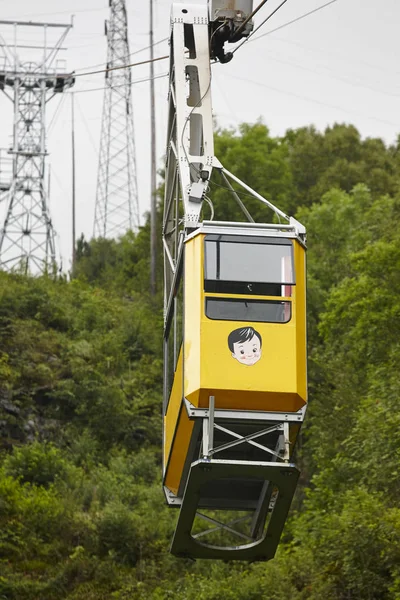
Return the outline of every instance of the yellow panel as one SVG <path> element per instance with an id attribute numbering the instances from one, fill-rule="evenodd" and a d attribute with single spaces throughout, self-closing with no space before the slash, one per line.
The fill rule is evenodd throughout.
<path id="1" fill-rule="evenodd" d="M 305 401 L 307 401 L 307 353 L 306 330 L 306 250 L 296 241 L 294 245 L 296 276 L 298 282 L 296 286 L 296 318 L 297 340 L 297 386 L 298 392 Z"/>
<path id="2" fill-rule="evenodd" d="M 305 322 L 305 250 L 298 242 L 294 240 L 294 253 L 296 273 L 296 285 L 292 289 L 292 317 L 289 323 L 257 323 L 210 320 L 205 315 L 205 297 L 234 297 L 243 298 L 244 295 L 203 293 L 203 273 L 204 235 L 199 235 L 186 243 L 187 258 L 185 272 L 186 281 L 185 292 L 185 359 L 184 388 L 186 397 L 195 406 L 207 407 L 209 394 L 216 396 L 216 407 L 223 408 L 283 411 L 297 411 L 306 403 L 306 345 Z M 249 357 L 246 365 L 228 346 L 228 335 L 235 330 L 250 326 L 258 333 L 253 339 L 262 338 L 262 345 L 255 360 Z"/>
<path id="3" fill-rule="evenodd" d="M 193 421 L 189 420 L 185 406 L 183 404 L 180 411 L 179 421 L 168 462 L 166 474 L 164 482 L 167 488 L 177 495 L 182 475 L 194 425 Z"/>
<path id="4" fill-rule="evenodd" d="M 172 388 L 166 415 L 164 418 L 164 465 L 166 465 L 169 456 L 174 434 L 177 426 L 180 408 L 182 401 L 183 368 L 183 353 L 181 348 L 180 350 Z"/>
<path id="5" fill-rule="evenodd" d="M 202 347 L 201 378 L 201 387 L 212 387 L 217 386 L 217 388 L 250 391 L 262 391 L 291 392 L 296 390 L 296 331 L 293 320 L 287 324 L 265 323 L 254 323 L 235 321 L 214 321 L 204 317 L 201 323 Z M 236 356 L 232 356 L 232 352 L 228 345 L 228 336 L 234 330 L 251 326 L 262 338 L 260 355 L 255 364 L 241 364 Z"/>

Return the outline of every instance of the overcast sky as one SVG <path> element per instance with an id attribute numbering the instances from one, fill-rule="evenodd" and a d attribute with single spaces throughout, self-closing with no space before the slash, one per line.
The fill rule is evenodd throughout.
<path id="1" fill-rule="evenodd" d="M 364 137 L 381 137 L 389 144 L 394 143 L 400 130 L 399 36 L 400 4 L 399 0 L 337 0 L 334 4 L 300 21 L 242 47 L 230 64 L 213 66 L 212 90 L 214 113 L 220 126 L 234 127 L 241 122 L 254 122 L 261 117 L 274 135 L 282 135 L 286 129 L 312 124 L 321 129 L 336 122 L 353 123 Z M 106 61 L 106 39 L 104 33 L 104 21 L 109 15 L 108 0 L 0 0 L 0 19 L 68 22 L 74 13 L 74 27 L 68 35 L 65 52 L 59 57 L 67 60 L 68 70 L 80 72 Z M 86 91 L 104 87 L 104 74 L 77 78 L 75 87 L 77 156 L 77 234 L 84 233 L 87 238 L 92 236 L 103 97 L 103 91 Z M 69 269 L 71 252 L 71 120 L 69 93 L 53 99 L 48 108 L 48 123 L 52 122 L 48 138 L 51 168 L 51 212 L 65 269 Z M 142 214 L 149 209 L 150 154 L 149 81 L 133 85 L 133 94 L 140 209 Z M 149 1 L 127 0 L 130 47 L 131 54 L 149 45 Z M 289 0 L 256 36 L 264 34 L 323 4 L 328 0 Z M 167 104 L 167 77 L 156 80 L 158 167 L 162 167 L 166 134 Z M 12 103 L 2 95 L 0 99 L 0 148 L 9 147 L 12 133 Z M 169 36 L 170 0 L 155 0 L 155 41 Z M 277 0 L 270 0 L 256 17 L 256 26 L 281 2 Z M 132 80 L 145 79 L 149 74 L 149 65 L 132 68 Z M 166 74 L 168 60 L 155 63 L 156 75 Z M 155 47 L 155 56 L 162 56 L 168 52 L 167 41 Z M 145 60 L 150 55 L 146 51 L 135 55 L 134 60 Z M 205 0 L 187 3 L 207 3 Z"/>

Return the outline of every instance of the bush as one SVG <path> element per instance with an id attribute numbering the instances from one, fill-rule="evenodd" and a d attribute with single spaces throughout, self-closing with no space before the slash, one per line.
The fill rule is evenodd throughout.
<path id="1" fill-rule="evenodd" d="M 61 451 L 52 444 L 44 444 L 37 442 L 18 448 L 14 448 L 13 453 L 6 458 L 4 462 L 5 473 L 25 483 L 48 487 L 59 479 L 64 479 L 67 477 L 69 466 L 67 462 L 63 457 Z"/>

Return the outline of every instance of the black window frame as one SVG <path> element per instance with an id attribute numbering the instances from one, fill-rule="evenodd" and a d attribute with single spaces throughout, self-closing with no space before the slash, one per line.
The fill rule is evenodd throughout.
<path id="1" fill-rule="evenodd" d="M 205 316 L 209 319 L 219 321 L 246 322 L 263 323 L 288 324 L 292 319 L 292 302 L 287 300 L 272 300 L 248 298 L 232 298 L 208 296 L 205 297 L 204 312 Z M 282 305 L 283 310 L 288 305 L 290 309 L 290 314 L 288 320 L 264 319 L 266 318 L 261 319 L 247 316 L 245 315 L 233 318 L 230 316 L 225 318 L 220 316 L 218 317 L 213 317 L 209 315 L 208 306 L 210 302 L 218 302 L 223 303 L 222 302 L 230 304 L 248 303 L 260 305 L 275 305 L 278 309 L 278 305 Z"/>
<path id="2" fill-rule="evenodd" d="M 261 295 L 282 297 L 282 285 L 288 285 L 292 286 L 296 285 L 296 277 L 294 259 L 294 252 L 293 241 L 291 238 L 247 236 L 224 234 L 206 234 L 204 241 L 204 291 L 210 293 L 228 293 L 240 295 Z M 291 246 L 291 258 L 293 277 L 292 283 L 272 282 L 265 282 L 237 281 L 214 279 L 207 279 L 207 242 L 240 243 L 246 243 L 254 245 L 268 245 Z"/>

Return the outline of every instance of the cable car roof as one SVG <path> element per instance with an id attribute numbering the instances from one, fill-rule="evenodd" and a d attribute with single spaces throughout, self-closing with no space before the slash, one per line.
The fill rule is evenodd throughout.
<path id="1" fill-rule="evenodd" d="M 291 218 L 290 223 L 284 224 L 253 223 L 239 222 L 211 221 L 204 221 L 199 224 L 198 228 L 185 236 L 185 243 L 200 234 L 232 234 L 242 236 L 278 237 L 295 239 L 304 247 L 306 247 L 306 230 L 304 226 L 293 218 Z"/>

